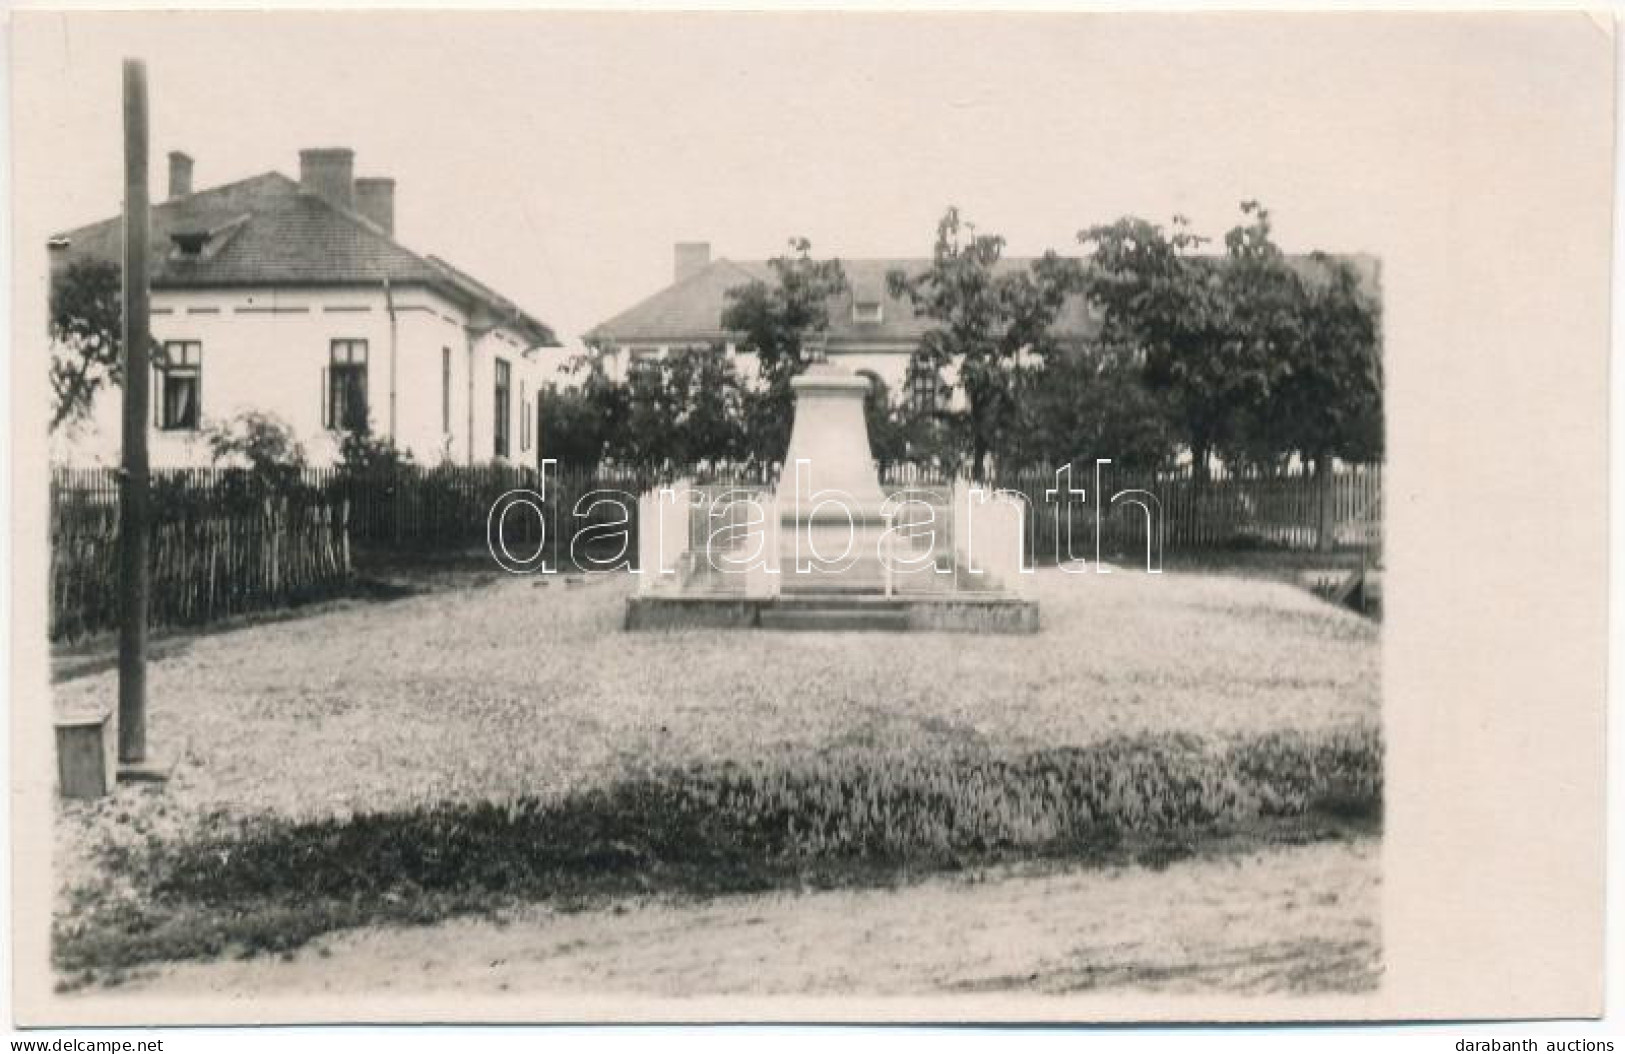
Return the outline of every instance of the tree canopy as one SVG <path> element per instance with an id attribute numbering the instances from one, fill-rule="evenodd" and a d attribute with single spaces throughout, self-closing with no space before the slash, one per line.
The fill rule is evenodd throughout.
<path id="1" fill-rule="evenodd" d="M 721 321 L 722 329 L 739 334 L 738 351 L 754 354 L 760 383 L 743 402 L 745 445 L 752 457 L 765 462 L 779 461 L 787 450 L 794 398 L 789 382 L 813 361 L 814 349 L 828 325 L 829 300 L 849 288 L 840 260 L 818 260 L 811 255 L 811 242 L 799 237 L 789 239 L 790 252 L 769 261 L 774 281 L 756 280 L 730 290 Z"/>
<path id="2" fill-rule="evenodd" d="M 1242 221 L 1225 234 L 1223 254 L 1205 255 L 1198 251 L 1208 240 L 1193 233 L 1184 217 L 1175 216 L 1169 231 L 1135 216 L 1080 231 L 1079 240 L 1091 248 L 1087 291 L 1103 313 L 1100 344 L 1141 360 L 1146 388 L 1161 398 L 1176 424 L 1175 438 L 1189 450 L 1198 473 L 1205 474 L 1212 453 L 1240 462 L 1271 463 L 1292 455 L 1317 464 L 1330 455 L 1357 458 L 1381 455 L 1380 313 L 1374 298 L 1362 289 L 1357 272 L 1346 262 L 1315 253 L 1306 267 L 1288 259 L 1273 240 L 1270 213 L 1255 201 L 1241 204 Z"/>
<path id="3" fill-rule="evenodd" d="M 1024 264 L 1004 258 L 1005 239 L 978 229 L 950 207 L 938 224 L 930 263 L 922 272 L 888 274 L 890 294 L 907 299 L 929 326 L 911 357 L 910 370 L 931 372 L 961 397 L 939 403 L 921 402 L 878 383 L 865 405 L 871 443 L 876 458 L 931 460 L 951 466 L 967 461 L 984 477 L 992 460 L 1007 467 L 1110 456 L 1116 463 L 1154 469 L 1187 453 L 1202 474 L 1213 456 L 1232 464 L 1277 466 L 1294 457 L 1309 465 L 1382 456 L 1381 308 L 1354 265 L 1332 256 L 1288 257 L 1275 242 L 1269 210 L 1249 200 L 1218 248 L 1177 215 L 1167 228 L 1135 216 L 1080 231 L 1084 259 L 1045 254 Z M 789 253 L 771 262 L 772 276 L 730 290 L 721 325 L 739 335 L 737 349 L 756 356 L 758 376 L 742 377 L 722 346 L 685 349 L 638 364 L 624 381 L 611 381 L 594 365 L 579 388 L 544 394 L 543 455 L 575 462 L 604 458 L 646 466 L 725 460 L 775 463 L 783 457 L 794 412 L 790 380 L 808 366 L 829 323 L 829 304 L 848 287 L 839 260 L 816 260 L 806 239 L 792 239 Z M 1096 326 L 1078 326 L 1085 303 Z"/>
<path id="4" fill-rule="evenodd" d="M 937 323 L 925 333 L 913 355 L 913 368 L 942 373 L 953 370 L 953 386 L 964 393 L 964 408 L 949 415 L 964 438 L 976 478 L 984 477 L 988 455 L 999 448 L 1003 435 L 1012 423 L 1022 354 L 1045 358 L 1054 355 L 1053 324 L 1069 293 L 1078 288 L 1080 273 L 1075 263 L 1050 252 L 1027 268 L 999 268 L 1005 242 L 1001 236 L 981 234 L 951 206 L 939 222 L 930 268 L 917 276 L 894 270 L 887 278 L 892 295 L 908 297 L 918 314 Z"/>

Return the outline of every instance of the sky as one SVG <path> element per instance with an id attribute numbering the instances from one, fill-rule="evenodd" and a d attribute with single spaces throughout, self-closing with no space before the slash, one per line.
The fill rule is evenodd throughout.
<path id="1" fill-rule="evenodd" d="M 414 250 L 445 256 L 572 337 L 656 291 L 670 280 L 674 241 L 709 240 L 715 255 L 744 259 L 776 255 L 792 235 L 810 237 L 819 256 L 927 256 L 938 217 L 950 203 L 1019 254 L 1077 250 L 1077 230 L 1130 213 L 1161 221 L 1182 212 L 1204 233 L 1222 236 L 1244 198 L 1264 201 L 1286 249 L 1387 253 L 1444 208 L 1433 173 L 1464 164 L 1460 146 L 1484 113 L 1527 119 L 1535 129 L 1567 103 L 1563 63 L 1539 61 L 1594 29 L 1578 14 L 1543 31 L 1508 33 L 1504 21 L 1395 16 L 1191 15 L 486 14 L 246 13 L 38 14 L 19 17 L 15 93 L 20 163 L 50 179 L 43 229 L 64 229 L 116 213 L 120 186 L 119 59 L 137 55 L 149 63 L 154 197 L 162 196 L 168 149 L 190 152 L 199 189 L 274 169 L 296 177 L 300 147 L 352 146 L 358 174 L 396 177 L 397 238 Z"/>

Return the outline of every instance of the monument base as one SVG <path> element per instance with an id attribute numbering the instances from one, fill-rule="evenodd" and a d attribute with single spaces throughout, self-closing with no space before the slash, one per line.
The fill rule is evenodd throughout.
<path id="1" fill-rule="evenodd" d="M 635 596 L 628 599 L 624 627 L 629 630 L 662 630 L 704 628 L 752 628 L 790 630 L 933 631 L 992 633 L 1034 633 L 1040 628 L 1037 602 L 998 594 L 956 594 L 948 596 L 914 597 L 875 597 L 871 596 L 746 598 L 714 596 Z"/>

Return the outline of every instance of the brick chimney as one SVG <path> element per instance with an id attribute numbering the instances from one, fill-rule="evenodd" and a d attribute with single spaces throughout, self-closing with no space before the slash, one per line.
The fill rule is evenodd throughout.
<path id="1" fill-rule="evenodd" d="M 386 177 L 364 177 L 354 180 L 355 211 L 381 228 L 386 234 L 394 235 L 394 211 L 395 179 Z"/>
<path id="2" fill-rule="evenodd" d="M 169 168 L 168 199 L 172 200 L 190 195 L 192 190 L 193 158 L 181 151 L 169 151 L 168 158 Z"/>
<path id="3" fill-rule="evenodd" d="M 674 282 L 680 282 L 704 269 L 710 262 L 710 246 L 708 242 L 677 242 L 674 247 Z"/>
<path id="4" fill-rule="evenodd" d="M 354 208 L 353 183 L 354 151 L 348 148 L 314 148 L 300 150 L 300 186 L 303 191 L 319 196 L 333 204 L 346 209 Z"/>

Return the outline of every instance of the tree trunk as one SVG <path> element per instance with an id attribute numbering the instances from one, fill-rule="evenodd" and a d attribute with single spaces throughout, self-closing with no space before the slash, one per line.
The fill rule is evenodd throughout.
<path id="1" fill-rule="evenodd" d="M 972 461 L 972 478 L 979 484 L 986 482 L 986 460 L 990 445 L 987 441 L 984 420 L 985 413 L 980 399 L 975 398 L 974 394 L 967 392 L 970 397 L 969 410 L 971 425 Z"/>
<path id="2" fill-rule="evenodd" d="M 1315 459 L 1315 473 L 1318 495 L 1318 519 L 1316 551 L 1323 553 L 1330 552 L 1334 546 L 1336 525 L 1335 508 L 1335 479 L 1330 456 L 1322 455 Z"/>
<path id="3" fill-rule="evenodd" d="M 1210 448 L 1207 443 L 1192 444 L 1192 480 L 1197 484 L 1204 484 L 1209 480 L 1210 472 L 1209 460 L 1210 454 Z"/>

